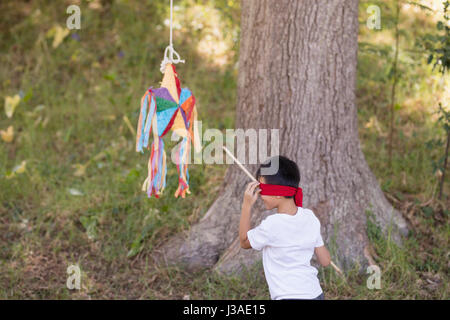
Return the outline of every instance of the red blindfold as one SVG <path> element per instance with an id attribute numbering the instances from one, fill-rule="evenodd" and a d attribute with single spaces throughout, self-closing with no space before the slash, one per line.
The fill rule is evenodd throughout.
<path id="1" fill-rule="evenodd" d="M 277 185 L 267 184 L 260 183 L 259 186 L 261 190 L 260 194 L 262 195 L 279 196 L 294 196 L 294 201 L 297 207 L 302 207 L 302 199 L 303 197 L 302 188 L 296 188 L 288 186 Z"/>

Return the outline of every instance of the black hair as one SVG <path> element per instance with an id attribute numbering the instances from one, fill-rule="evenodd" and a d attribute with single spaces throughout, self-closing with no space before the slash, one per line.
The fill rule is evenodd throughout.
<path id="1" fill-rule="evenodd" d="M 256 173 L 256 178 L 258 181 L 260 177 L 264 177 L 266 183 L 269 184 L 281 185 L 293 187 L 298 188 L 300 181 L 300 172 L 298 167 L 296 163 L 286 157 L 279 155 L 281 156 L 275 156 L 269 159 L 265 162 L 261 164 Z M 271 175 L 261 175 L 261 168 L 268 168 L 272 166 L 272 162 L 278 158 L 278 170 L 275 174 Z M 284 198 L 292 198 L 295 196 L 288 196 Z"/>

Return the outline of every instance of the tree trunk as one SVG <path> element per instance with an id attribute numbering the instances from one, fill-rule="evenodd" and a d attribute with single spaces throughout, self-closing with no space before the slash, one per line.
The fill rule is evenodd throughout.
<path id="1" fill-rule="evenodd" d="M 347 268 L 357 263 L 362 267 L 367 265 L 366 246 L 368 242 L 366 231 L 366 210 L 370 210 L 384 232 L 392 220 L 395 228 L 391 236 L 399 242 L 399 233 L 407 232 L 405 221 L 401 216 L 387 201 L 366 162 L 359 143 L 355 97 L 358 21 L 358 0 L 322 0 L 318 1 L 300 0 L 242 0 L 242 11 L 238 87 L 238 100 L 236 114 L 236 128 L 279 128 L 280 153 L 297 162 L 301 173 L 301 185 L 304 195 L 303 206 L 312 210 L 321 222 L 323 237 L 332 254 L 332 258 L 338 265 Z M 167 263 L 180 263 L 189 270 L 212 267 L 221 272 L 233 272 L 252 265 L 262 256 L 257 250 L 245 250 L 240 248 L 238 238 L 240 211 L 244 189 L 249 180 L 236 165 L 231 165 L 226 174 L 219 196 L 203 218 L 186 234 L 179 234 L 160 249 Z M 252 226 L 256 226 L 264 217 L 275 212 L 264 211 L 262 201 L 258 200 L 252 212 Z M 254 173 L 258 165 L 246 165 L 250 172 Z"/>

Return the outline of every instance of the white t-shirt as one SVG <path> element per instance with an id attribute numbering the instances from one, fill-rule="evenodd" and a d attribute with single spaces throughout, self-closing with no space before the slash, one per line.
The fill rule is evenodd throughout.
<path id="1" fill-rule="evenodd" d="M 320 222 L 311 210 L 306 208 L 298 207 L 297 213 L 293 215 L 278 213 L 269 216 L 262 221 L 260 225 L 255 228 L 248 231 L 247 234 L 251 247 L 257 250 L 262 250 L 263 264 L 266 279 L 269 288 L 271 299 L 275 300 L 291 298 L 304 299 L 311 299 L 320 295 L 322 291 L 317 275 L 319 270 L 310 265 L 310 261 L 314 252 L 315 247 L 319 247 L 324 245 L 320 232 Z"/>

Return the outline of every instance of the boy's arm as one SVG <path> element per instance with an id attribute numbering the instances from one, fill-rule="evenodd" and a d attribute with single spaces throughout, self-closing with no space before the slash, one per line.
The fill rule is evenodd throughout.
<path id="1" fill-rule="evenodd" d="M 252 248 L 251 247 L 250 243 L 247 236 L 247 233 L 250 229 L 250 227 L 251 207 L 250 207 L 244 203 L 243 203 L 241 212 L 240 227 L 239 229 L 240 241 L 241 248 L 248 249 Z"/>
<path id="2" fill-rule="evenodd" d="M 323 245 L 324 246 L 316 247 L 314 251 L 317 258 L 320 264 L 325 267 L 329 265 L 331 261 L 331 258 L 329 252 L 325 246 Z"/>
<path id="3" fill-rule="evenodd" d="M 260 191 L 260 189 L 254 191 L 259 184 L 259 182 L 253 182 L 248 184 L 245 192 L 242 206 L 240 224 L 239 230 L 240 244 L 242 248 L 247 249 L 252 248 L 249 241 L 246 233 L 250 230 L 250 226 L 251 208 L 254 203 L 255 202 Z"/>

